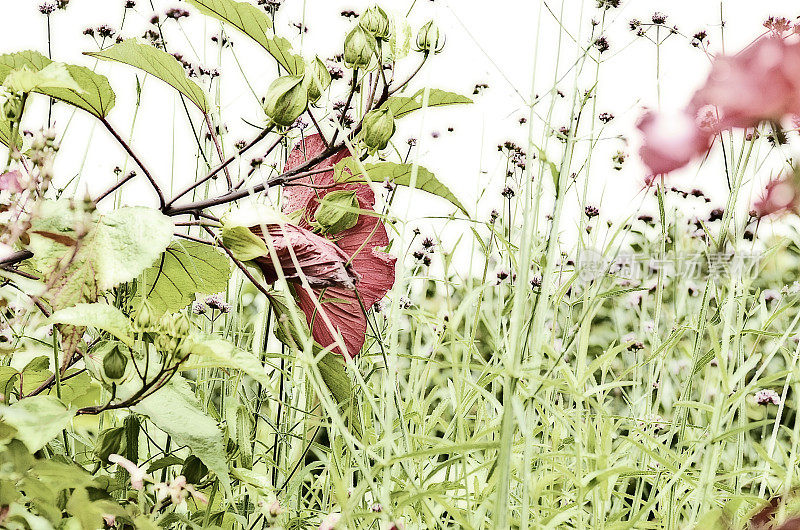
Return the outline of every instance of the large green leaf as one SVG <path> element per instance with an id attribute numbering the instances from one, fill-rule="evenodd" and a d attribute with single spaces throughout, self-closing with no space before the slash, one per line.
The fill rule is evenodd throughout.
<path id="1" fill-rule="evenodd" d="M 81 274 L 85 282 L 101 290 L 107 290 L 137 277 L 159 257 L 171 240 L 174 228 L 173 221 L 158 210 L 144 207 L 125 207 L 106 213 L 96 215 L 88 232 L 78 243 L 75 229 L 83 220 L 80 214 L 71 208 L 67 200 L 44 202 L 40 210 L 40 217 L 33 223 L 30 246 L 39 271 L 50 272 L 64 259 L 71 257 L 74 251 L 70 240 L 77 242 L 78 249 L 71 261 L 69 274 Z M 56 309 L 74 305 L 84 300 L 77 300 Z M 83 288 L 83 283 L 72 287 Z"/>
<path id="2" fill-rule="evenodd" d="M 185 380 L 176 375 L 169 383 L 134 407 L 135 411 L 147 416 L 154 424 L 173 438 L 175 443 L 188 446 L 191 452 L 205 464 L 207 468 L 216 474 L 226 492 L 230 495 L 231 486 L 226 457 L 223 434 L 217 423 L 202 410 L 201 405 Z"/>
<path id="3" fill-rule="evenodd" d="M 117 61 L 142 70 L 166 82 L 185 96 L 197 106 L 202 112 L 207 113 L 209 109 L 204 92 L 197 84 L 187 78 L 184 69 L 175 57 L 157 48 L 133 39 L 129 39 L 98 52 L 85 52 L 85 54 L 99 59 Z"/>
<path id="4" fill-rule="evenodd" d="M 226 256 L 211 246 L 191 241 L 174 241 L 165 251 L 152 267 L 145 271 L 141 283 L 142 287 L 140 295 L 144 295 L 157 312 L 175 312 L 181 310 L 193 301 L 196 293 L 211 294 L 225 290 L 231 274 L 230 262 Z"/>
<path id="5" fill-rule="evenodd" d="M 397 96 L 391 97 L 382 105 L 391 109 L 395 118 L 399 118 L 419 109 L 423 108 L 424 89 L 420 89 L 412 96 Z M 469 104 L 473 102 L 470 98 L 454 93 L 438 89 L 430 89 L 428 103 L 427 107 L 437 107 L 458 104 Z"/>
<path id="6" fill-rule="evenodd" d="M 388 180 L 398 185 L 411 186 L 413 165 L 390 162 L 382 162 L 375 164 L 365 164 L 365 168 L 371 181 L 379 183 Z M 417 166 L 417 174 L 415 183 L 415 188 L 438 196 L 447 200 L 469 217 L 468 211 L 452 192 L 444 184 L 438 180 L 434 174 L 422 166 Z M 341 174 L 340 179 L 347 182 L 367 182 L 360 175 L 359 171 L 353 162 L 352 157 L 337 163 L 337 172 L 345 168 L 350 168 L 351 174 Z"/>
<path id="7" fill-rule="evenodd" d="M 202 13 L 232 25 L 253 39 L 264 48 L 292 75 L 302 74 L 304 70 L 303 58 L 291 52 L 291 45 L 288 40 L 274 35 L 270 18 L 262 11 L 247 2 L 239 2 L 232 0 L 187 0 L 188 3 L 194 6 Z"/>
<path id="8" fill-rule="evenodd" d="M 66 69 L 77 84 L 83 90 L 80 92 L 64 88 L 37 88 L 35 91 L 73 105 L 101 118 L 106 117 L 115 104 L 115 95 L 106 77 L 96 73 L 87 68 L 74 65 L 66 65 Z M 6 76 L 12 71 L 26 66 L 33 71 L 39 71 L 48 66 L 52 61 L 38 52 L 28 50 L 9 54 L 0 55 L 0 84 L 4 81 Z"/>
<path id="9" fill-rule="evenodd" d="M 14 427 L 17 431 L 17 436 L 28 448 L 32 452 L 38 451 L 59 434 L 68 425 L 75 413 L 74 409 L 70 410 L 59 400 L 55 397 L 47 395 L 38 395 L 23 399 L 9 406 L 0 406 L 0 417 L 6 423 Z"/>
<path id="10" fill-rule="evenodd" d="M 219 368 L 232 368 L 243 372 L 267 387 L 270 383 L 263 365 L 253 353 L 243 350 L 226 340 L 214 337 L 204 336 L 192 336 L 187 342 L 185 348 L 191 355 L 183 368 L 187 369 L 208 368 L 214 367 Z"/>
<path id="11" fill-rule="evenodd" d="M 83 303 L 56 311 L 51 315 L 50 320 L 54 323 L 67 324 L 76 326 L 91 327 L 108 332 L 130 347 L 134 346 L 133 331 L 130 319 L 117 308 L 105 303 Z"/>
<path id="12" fill-rule="evenodd" d="M 0 143 L 10 147 L 12 133 L 11 128 L 11 122 L 0 117 Z M 19 142 L 16 143 L 19 145 Z"/>

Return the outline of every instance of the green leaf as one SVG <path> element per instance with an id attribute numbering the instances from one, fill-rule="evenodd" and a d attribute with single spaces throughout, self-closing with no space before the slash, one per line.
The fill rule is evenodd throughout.
<path id="1" fill-rule="evenodd" d="M 388 180 L 398 185 L 411 186 L 412 173 L 413 165 L 390 162 L 381 162 L 376 164 L 365 164 L 365 168 L 371 181 L 379 183 Z M 415 188 L 427 192 L 445 199 L 461 210 L 465 215 L 469 216 L 468 211 L 452 192 L 431 172 L 422 166 L 418 166 Z M 354 165 L 351 157 L 337 163 L 337 171 L 341 168 L 349 167 L 356 176 L 344 174 L 339 178 L 344 182 L 367 182 L 360 177 L 358 169 Z"/>
<path id="2" fill-rule="evenodd" d="M 185 380 L 179 376 L 174 376 L 170 382 L 134 407 L 134 411 L 148 417 L 155 425 L 173 438 L 175 443 L 188 446 L 191 452 L 201 460 L 209 470 L 215 473 L 229 497 L 231 493 L 231 484 L 228 469 L 223 434 L 217 423 L 202 410 L 201 405 Z"/>
<path id="3" fill-rule="evenodd" d="M 7 120 L 0 117 L 0 143 L 4 144 L 5 146 L 9 147 L 11 143 L 12 130 L 11 129 L 11 122 Z M 17 146 L 19 146 L 19 139 L 17 142 Z"/>
<path id="4" fill-rule="evenodd" d="M 227 340 L 201 335 L 191 337 L 187 341 L 185 348 L 191 355 L 183 368 L 187 369 L 208 368 L 214 367 L 219 368 L 232 368 L 243 372 L 266 387 L 271 383 L 260 360 L 252 353 L 239 348 Z"/>
<path id="5" fill-rule="evenodd" d="M 143 207 L 125 207 L 108 213 L 95 215 L 93 224 L 81 241 L 78 251 L 71 260 L 68 285 L 56 287 L 56 291 L 82 289 L 86 286 L 107 290 L 137 277 L 159 257 L 171 240 L 174 227 L 172 220 L 157 210 Z M 38 218 L 32 228 L 30 248 L 33 252 L 37 268 L 43 272 L 53 271 L 62 259 L 73 255 L 73 248 L 64 242 L 76 238 L 75 227 L 83 221 L 79 214 L 73 211 L 66 200 L 43 202 Z M 70 304 L 67 300 L 70 296 L 63 296 L 64 304 L 53 309 L 60 309 L 74 305 L 84 300 L 76 296 Z M 51 236 L 42 234 L 56 234 L 61 238 L 57 241 Z M 75 275 L 79 275 L 82 281 L 76 281 Z"/>
<path id="6" fill-rule="evenodd" d="M 423 108 L 424 89 L 420 89 L 412 96 L 397 96 L 391 97 L 382 105 L 391 109 L 396 120 L 412 112 Z M 472 100 L 467 97 L 454 93 L 438 89 L 430 89 L 428 103 L 428 107 L 436 107 L 460 104 L 471 104 Z"/>
<path id="7" fill-rule="evenodd" d="M 191 241 L 177 241 L 172 243 L 155 263 L 144 272 L 141 283 L 142 293 L 158 313 L 179 311 L 191 303 L 197 293 L 212 294 L 225 290 L 231 275 L 230 262 L 226 256 L 211 246 Z"/>
<path id="8" fill-rule="evenodd" d="M 195 83 L 187 78 L 183 67 L 173 56 L 148 44 L 143 43 L 133 39 L 129 39 L 98 52 L 85 52 L 85 54 L 99 59 L 120 62 L 142 70 L 160 79 L 173 87 L 189 99 L 204 113 L 208 112 L 208 104 L 203 90 Z"/>
<path id="9" fill-rule="evenodd" d="M 249 3 L 230 0 L 187 0 L 188 3 L 194 6 L 202 13 L 232 25 L 255 41 L 276 59 L 278 63 L 286 69 L 289 74 L 298 75 L 304 73 L 304 63 L 303 58 L 291 52 L 291 45 L 288 40 L 274 35 L 270 18 L 262 11 Z"/>
<path id="10" fill-rule="evenodd" d="M 108 332 L 131 348 L 134 344 L 133 331 L 130 319 L 117 308 L 105 303 L 82 303 L 74 306 L 56 311 L 51 315 L 50 319 L 53 323 L 66 324 L 84 327 L 91 327 Z"/>
<path id="11" fill-rule="evenodd" d="M 358 406 L 356 401 L 352 399 L 354 392 L 354 387 L 346 371 L 346 365 L 341 355 L 333 352 L 329 352 L 316 364 L 324 382 L 349 421 L 348 422 L 352 429 L 360 436 L 362 430 L 358 410 Z"/>
<path id="12" fill-rule="evenodd" d="M 23 399 L 9 406 L 0 406 L 0 416 L 4 422 L 16 428 L 18 437 L 28 448 L 32 452 L 38 451 L 67 427 L 75 413 L 74 409 L 70 410 L 59 400 L 55 397 L 47 395 L 38 395 Z"/>
<path id="13" fill-rule="evenodd" d="M 277 339 L 291 348 L 302 349 L 311 336 L 311 332 L 305 317 L 293 299 L 282 292 L 272 290 L 268 296 L 268 300 L 273 310 L 275 317 L 275 327 L 274 332 Z"/>
<path id="14" fill-rule="evenodd" d="M 268 256 L 269 252 L 264 240 L 255 235 L 248 227 L 223 223 L 222 238 L 223 244 L 233 255 L 237 259 L 241 261 L 249 261 L 261 256 Z"/>
<path id="15" fill-rule="evenodd" d="M 101 118 L 106 117 L 115 104 L 115 95 L 106 77 L 96 73 L 87 68 L 74 65 L 65 65 L 68 73 L 81 89 L 80 92 L 68 88 L 48 87 L 38 87 L 35 91 L 73 105 Z M 26 66 L 36 73 L 54 62 L 38 52 L 28 50 L 10 54 L 0 55 L 0 84 L 11 71 L 19 69 Z"/>

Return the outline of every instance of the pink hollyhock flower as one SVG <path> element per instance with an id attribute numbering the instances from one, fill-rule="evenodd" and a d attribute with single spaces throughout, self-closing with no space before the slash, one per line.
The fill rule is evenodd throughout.
<path id="1" fill-rule="evenodd" d="M 354 271 L 348 255 L 330 241 L 304 228 L 288 224 L 275 224 L 264 225 L 270 237 L 267 244 L 272 244 L 280 266 L 287 281 L 298 283 L 303 274 L 312 288 L 321 288 L 339 286 L 352 290 L 358 280 L 358 276 Z M 274 283 L 278 278 L 276 267 L 270 255 L 253 260 L 260 266 L 268 283 Z M 264 238 L 261 224 L 249 228 L 255 235 Z M 295 265 L 292 253 L 296 259 L 299 269 Z"/>
<path id="2" fill-rule="evenodd" d="M 639 121 L 637 126 L 643 135 L 643 142 L 640 151 L 640 157 L 649 169 L 652 176 L 668 173 L 685 166 L 695 158 L 703 154 L 710 148 L 711 133 L 707 128 L 708 117 L 704 114 L 699 121 L 696 117 L 685 112 L 667 113 L 648 111 Z"/>
<path id="3" fill-rule="evenodd" d="M 350 267 L 359 279 L 355 290 L 342 286 L 329 287 L 323 291 L 313 286 L 311 291 L 301 288 L 296 289 L 297 302 L 306 317 L 315 340 L 323 347 L 334 346 L 337 342 L 334 334 L 317 310 L 312 297 L 318 299 L 327 319 L 342 337 L 348 355 L 353 357 L 360 353 L 364 343 L 367 324 L 364 312 L 385 295 L 394 283 L 395 258 L 382 250 L 390 242 L 385 227 L 377 216 L 361 213 L 355 225 L 331 236 L 330 241 L 347 255 Z M 329 193 L 340 190 L 354 190 L 361 211 L 372 211 L 375 201 L 374 194 L 369 185 L 361 183 L 337 183 L 332 169 L 300 179 L 284 189 L 282 209 L 286 214 L 303 211 L 297 226 L 311 230 L 315 213 L 322 199 Z M 325 144 L 318 134 L 307 137 L 293 148 L 284 171 L 288 171 L 317 156 L 325 150 Z M 331 167 L 349 155 L 348 149 L 343 149 L 318 164 L 317 168 Z"/>
<path id="4" fill-rule="evenodd" d="M 145 471 L 129 460 L 117 454 L 112 454 L 108 456 L 109 462 L 116 464 L 125 469 L 130 475 L 131 484 L 133 489 L 140 490 L 144 487 L 144 479 L 148 477 Z"/>
<path id="5" fill-rule="evenodd" d="M 797 209 L 799 200 L 797 187 L 793 180 L 789 178 L 784 177 L 771 180 L 766 186 L 763 195 L 752 205 L 757 217 L 764 217 L 772 214 L 792 211 Z"/>
<path id="6" fill-rule="evenodd" d="M 22 180 L 22 174 L 17 170 L 13 170 L 2 174 L 0 174 L 0 190 L 8 191 L 12 193 L 19 193 L 23 191 Z"/>
<path id="7" fill-rule="evenodd" d="M 706 105 L 715 105 L 720 117 L 719 128 L 724 129 L 733 127 L 746 128 L 753 127 L 763 120 L 779 121 L 787 114 L 800 112 L 800 43 L 773 36 L 761 38 L 735 56 L 723 56 L 715 59 L 706 83 L 696 93 L 689 108 L 698 109 Z"/>

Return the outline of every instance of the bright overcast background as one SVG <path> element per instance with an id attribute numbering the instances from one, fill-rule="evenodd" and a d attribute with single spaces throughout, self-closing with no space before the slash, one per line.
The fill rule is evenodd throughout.
<path id="1" fill-rule="evenodd" d="M 570 68 L 579 54 L 571 38 L 579 35 L 582 46 L 588 42 L 591 17 L 601 19 L 594 0 L 549 0 L 545 5 L 536 0 L 417 0 L 407 20 L 415 32 L 430 17 L 437 21 L 448 38 L 444 52 L 429 62 L 413 85 L 443 88 L 474 97 L 475 105 L 433 110 L 404 121 L 395 139 L 400 146 L 411 136 L 420 138 L 415 160 L 436 173 L 477 216 L 485 217 L 499 202 L 506 167 L 495 146 L 510 139 L 524 146 L 528 128 L 518 121 L 528 115 L 537 36 L 536 93 L 547 94 L 557 77 L 565 91 L 571 90 L 574 80 Z M 630 205 L 641 199 L 642 167 L 636 157 L 638 137 L 634 126 L 644 106 L 657 107 L 656 46 L 628 30 L 629 19 L 649 20 L 656 10 L 665 13 L 682 34 L 670 37 L 660 49 L 661 107 L 672 108 L 683 106 L 709 69 L 708 56 L 688 43 L 697 30 L 707 30 L 712 53 L 738 50 L 763 32 L 762 22 L 769 15 L 796 17 L 789 0 L 763 0 L 759 2 L 703 0 L 623 0 L 621 7 L 606 12 L 604 24 L 611 49 L 602 55 L 596 112 L 612 112 L 617 118 L 602 131 L 602 139 L 592 159 L 589 201 L 605 210 L 602 214 L 631 213 Z M 71 0 L 67 10 L 52 15 L 52 58 L 88 66 L 109 75 L 118 100 L 109 120 L 133 145 L 163 182 L 189 182 L 196 174 L 195 148 L 184 110 L 173 91 L 157 80 L 149 79 L 143 84 L 142 104 L 134 117 L 136 71 L 122 64 L 98 63 L 80 52 L 97 50 L 95 41 L 81 34 L 85 28 L 105 24 L 119 28 L 123 0 Z M 185 3 L 154 0 L 156 13 L 177 5 L 192 11 L 192 17 L 167 26 L 170 49 L 206 66 L 220 68 L 224 79 L 219 92 L 225 124 L 228 128 L 227 153 L 235 141 L 253 136 L 256 130 L 242 120 L 260 116 L 255 94 L 262 95 L 275 75 L 274 62 L 259 47 L 234 30 L 230 31 L 239 65 L 226 50 L 218 63 L 218 48 L 209 38 L 220 30 L 218 22 L 202 17 Z M 126 162 L 122 151 L 90 117 L 60 104 L 54 116 L 60 130 L 70 123 L 57 164 L 58 181 L 65 182 L 81 172 L 77 185 L 95 196 L 114 181 L 113 168 Z M 328 0 L 285 0 L 277 16 L 277 33 L 287 36 L 306 58 L 316 53 L 325 58 L 340 52 L 343 38 L 353 22 L 339 15 L 342 10 L 362 11 L 368 2 Z M 39 2 L 31 0 L 0 0 L 3 29 L 0 36 L 1 51 L 34 49 L 47 54 L 45 18 L 38 11 Z M 684 189 L 696 187 L 716 193 L 713 203 L 701 208 L 724 205 L 724 177 L 718 164 L 709 164 L 698 173 L 696 167 L 673 176 L 673 182 Z M 150 0 L 136 0 L 137 7 L 128 13 L 123 37 L 141 36 L 153 12 Z M 442 215 L 451 211 L 443 201 L 414 199 L 411 217 Z M 145 184 L 125 186 L 124 200 L 129 203 L 153 204 L 153 197 Z M 380 5 L 403 16 L 412 4 L 409 0 L 388 0 Z M 630 155 L 622 171 L 614 171 L 611 156 L 620 149 Z M 570 35 L 562 35 L 560 64 L 556 67 L 558 41 L 556 16 L 561 18 Z M 595 68 L 577 82 L 581 90 L 590 88 Z M 253 90 L 240 80 L 239 66 L 248 73 Z M 309 31 L 301 35 L 291 24 L 304 21 Z M 766 164 L 759 179 L 782 168 Z M 478 82 L 490 85 L 480 95 L 471 95 Z M 410 56 L 402 68 L 411 70 L 419 59 Z M 557 116 L 568 111 L 568 100 L 556 106 Z M 724 39 L 720 22 L 721 10 L 725 20 Z M 35 120 L 27 122 L 28 128 L 39 127 Z M 582 210 L 575 202 L 573 212 Z"/>

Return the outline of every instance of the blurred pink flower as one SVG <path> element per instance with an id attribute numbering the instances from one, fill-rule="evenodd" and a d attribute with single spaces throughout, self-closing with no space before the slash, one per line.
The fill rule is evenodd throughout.
<path id="1" fill-rule="evenodd" d="M 12 193 L 19 193 L 23 191 L 22 180 L 22 174 L 17 170 L 13 170 L 2 174 L 0 174 L 0 191 L 8 191 Z"/>
<path id="2" fill-rule="evenodd" d="M 667 113 L 648 111 L 640 120 L 637 126 L 643 135 L 643 142 L 640 151 L 641 158 L 650 171 L 650 177 L 668 173 L 685 166 L 695 158 L 705 153 L 710 145 L 711 133 L 707 128 L 700 125 L 707 125 L 707 117 L 704 115 L 700 124 L 697 118 L 685 112 Z"/>
<path id="3" fill-rule="evenodd" d="M 325 517 L 321 522 L 319 526 L 319 530 L 334 530 L 341 519 L 342 515 L 340 512 L 332 512 Z"/>
<path id="4" fill-rule="evenodd" d="M 778 121 L 788 114 L 800 112 L 800 42 L 771 36 L 759 39 L 737 55 L 717 57 L 705 84 L 695 93 L 689 108 L 698 109 L 706 105 L 716 106 L 719 116 L 719 129 L 727 129 L 732 127 L 747 128 L 756 126 L 760 122 L 766 120 Z"/>
<path id="5" fill-rule="evenodd" d="M 758 218 L 778 213 L 783 213 L 796 210 L 799 203 L 798 191 L 796 183 L 790 178 L 783 177 L 773 179 L 767 184 L 762 195 L 754 204 L 753 208 Z"/>
<path id="6" fill-rule="evenodd" d="M 297 304 L 305 314 L 315 340 L 323 347 L 334 346 L 334 350 L 355 357 L 364 345 L 367 322 L 364 312 L 385 295 L 395 282 L 395 258 L 382 249 L 390 243 L 385 226 L 376 215 L 361 213 L 355 225 L 332 236 L 331 241 L 348 256 L 352 270 L 358 278 L 355 290 L 340 286 L 329 287 L 323 291 L 313 287 L 311 291 L 301 288 L 296 289 Z M 297 225 L 302 228 L 311 229 L 311 222 L 322 198 L 329 193 L 338 190 L 354 190 L 361 210 L 372 211 L 375 201 L 374 195 L 369 185 L 361 183 L 338 184 L 332 170 L 315 174 L 295 181 L 291 187 L 285 188 L 282 207 L 284 213 L 303 212 Z M 318 134 L 307 137 L 296 146 L 290 154 L 285 171 L 291 170 L 307 160 L 317 157 L 325 150 L 325 144 Z M 318 299 L 327 318 L 342 337 L 348 352 L 342 352 L 334 345 L 338 342 L 324 319 L 319 314 L 312 298 Z M 344 148 L 318 164 L 314 168 L 331 167 L 351 154 Z"/>

